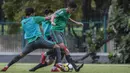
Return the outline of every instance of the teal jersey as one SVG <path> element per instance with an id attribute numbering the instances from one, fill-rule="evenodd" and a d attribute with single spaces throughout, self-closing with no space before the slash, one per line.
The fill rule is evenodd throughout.
<path id="1" fill-rule="evenodd" d="M 41 33 L 39 24 L 43 23 L 41 22 L 45 20 L 45 18 L 40 16 L 32 16 L 28 18 L 26 18 L 21 21 L 22 27 L 25 33 L 24 36 L 25 40 L 26 38 L 29 43 L 36 40 L 39 36 L 42 36 L 42 33 Z"/>
<path id="2" fill-rule="evenodd" d="M 55 17 L 54 21 L 56 25 L 54 26 L 52 26 L 52 30 L 61 31 L 59 32 L 64 32 L 64 30 L 69 19 L 71 15 L 72 14 L 67 13 L 66 8 L 62 8 L 64 9 L 61 9 L 55 12 L 56 18 Z"/>
<path id="3" fill-rule="evenodd" d="M 43 35 L 44 33 L 44 39 L 47 39 L 48 36 L 49 38 L 51 29 L 52 26 L 50 21 L 46 20 L 47 21 L 42 22 L 42 27 L 44 31 Z"/>

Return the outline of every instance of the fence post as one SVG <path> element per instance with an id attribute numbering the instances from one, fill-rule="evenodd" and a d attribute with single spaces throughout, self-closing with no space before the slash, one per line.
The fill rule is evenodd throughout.
<path id="1" fill-rule="evenodd" d="M 107 19 L 105 14 L 104 17 L 104 22 L 103 20 L 104 26 L 104 40 L 108 39 L 107 38 Z M 107 52 L 107 43 L 105 43 L 104 46 L 104 52 Z"/>
<path id="2" fill-rule="evenodd" d="M 4 23 L 2 23 L 2 25 L 1 30 L 3 36 L 4 34 Z"/>

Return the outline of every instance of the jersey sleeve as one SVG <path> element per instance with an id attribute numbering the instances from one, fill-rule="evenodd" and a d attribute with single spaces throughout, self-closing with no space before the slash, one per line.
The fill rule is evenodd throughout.
<path id="1" fill-rule="evenodd" d="M 58 9 L 55 13 L 56 17 L 63 16 L 64 14 L 64 12 L 61 8 L 59 11 Z"/>
<path id="2" fill-rule="evenodd" d="M 40 16 L 36 16 L 35 18 L 34 16 L 34 21 L 38 24 L 42 24 L 43 21 L 45 21 L 45 17 Z"/>

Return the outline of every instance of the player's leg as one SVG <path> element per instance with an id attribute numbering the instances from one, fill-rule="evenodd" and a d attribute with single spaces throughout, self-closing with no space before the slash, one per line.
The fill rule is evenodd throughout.
<path id="1" fill-rule="evenodd" d="M 64 49 L 66 55 L 69 55 L 68 51 L 67 53 L 66 50 L 67 48 L 64 43 L 65 41 L 63 34 L 63 33 L 56 31 L 51 31 L 51 34 L 54 41 L 56 41 L 56 42 L 60 47 Z M 71 62 L 70 57 L 71 56 L 67 56 L 68 63 L 69 62 Z M 76 70 L 76 65 L 74 64 L 72 64 L 74 67 Z M 68 57 L 69 57 L 69 58 L 68 59 Z M 62 70 L 62 69 L 61 68 L 61 70 Z"/>
<path id="2" fill-rule="evenodd" d="M 67 55 L 66 53 L 66 57 L 65 55 L 67 62 L 68 60 L 68 63 L 72 64 L 72 65 L 74 68 L 76 72 L 80 71 L 80 70 L 83 66 L 84 64 L 79 65 L 81 66 L 77 66 L 72 58 L 69 53 Z M 60 34 L 64 42 L 64 44 L 60 44 L 60 46 L 68 48 L 66 47 L 67 43 L 65 37 L 63 33 Z"/>
<path id="3" fill-rule="evenodd" d="M 41 61 L 38 65 L 28 71 L 35 71 L 40 68 L 45 67 L 52 64 L 56 57 L 56 54 L 55 49 L 51 49 L 53 50 L 50 50 L 44 53 L 44 54 L 46 57 L 49 56 L 49 60 L 47 61 L 43 60 L 43 57 L 41 57 L 42 60 Z M 57 61 L 53 67 L 52 66 L 51 72 L 59 72 L 59 69 L 55 66 L 57 63 Z"/>
<path id="4" fill-rule="evenodd" d="M 60 48 L 64 49 L 65 53 L 68 54 L 69 54 L 69 50 L 68 49 L 64 44 L 64 40 L 61 34 L 62 34 L 62 32 L 54 31 L 52 29 L 51 34 L 51 36 L 54 42 L 55 41 L 60 47 Z"/>
<path id="5" fill-rule="evenodd" d="M 53 40 L 54 41 L 60 46 L 59 44 L 63 43 L 63 40 L 60 34 L 60 32 L 55 31 L 51 31 L 51 36 Z M 59 47 L 63 49 L 64 49 L 67 54 L 69 52 L 67 48 L 65 48 Z M 59 67 L 61 69 L 58 65 L 55 66 Z"/>
<path id="6" fill-rule="evenodd" d="M 72 64 L 72 65 L 77 73 L 78 72 L 79 72 L 82 67 L 83 67 L 84 63 L 80 64 L 82 65 L 77 66 L 70 55 L 66 55 L 66 59 L 68 63 Z"/>
<path id="7" fill-rule="evenodd" d="M 72 59 L 70 55 L 69 51 L 66 45 L 64 44 L 66 43 L 64 33 L 55 31 L 51 31 L 51 34 L 54 41 L 56 41 L 56 43 L 61 47 L 59 48 L 63 48 L 65 52 L 67 61 L 70 63 L 71 63 L 77 73 L 81 68 L 82 68 L 84 64 L 79 65 L 81 66 L 76 66 L 76 65 Z M 62 70 L 62 69 L 61 68 L 61 70 Z"/>
<path id="8" fill-rule="evenodd" d="M 44 64 L 46 57 L 53 54 L 55 50 L 56 49 L 52 49 L 44 53 L 43 51 L 41 54 L 41 56 L 40 63 Z"/>
<path id="9" fill-rule="evenodd" d="M 33 72 L 40 68 L 47 66 L 47 62 L 43 63 L 45 64 L 40 63 L 34 67 L 29 70 L 29 71 Z"/>
<path id="10" fill-rule="evenodd" d="M 41 62 L 37 65 L 28 71 L 35 71 L 40 68 L 45 67 L 52 64 L 54 62 L 55 58 L 55 57 L 52 56 L 54 55 L 50 55 L 49 58 L 49 60 L 47 60 L 43 63 Z"/>
<path id="11" fill-rule="evenodd" d="M 34 48 L 36 47 L 34 42 L 27 44 L 24 49 L 23 52 L 18 55 L 16 55 L 4 68 L 0 71 L 5 71 L 12 65 L 18 61 L 29 53 L 33 51 L 34 50 L 36 50 Z"/>
<path id="12" fill-rule="evenodd" d="M 81 67 L 79 68 L 77 67 L 75 63 L 72 59 L 72 58 L 68 52 L 67 54 L 65 53 L 66 56 L 65 56 L 68 63 L 71 63 L 75 70 L 75 71 L 79 71 Z M 65 47 L 63 43 L 62 44 L 61 42 L 60 47 L 64 48 L 62 47 Z"/>
<path id="13" fill-rule="evenodd" d="M 46 65 L 47 65 L 45 61 L 46 57 L 49 56 L 49 59 L 51 63 L 52 61 L 56 58 L 53 56 L 56 56 L 55 51 L 55 49 L 52 49 L 44 53 L 42 53 L 41 61 L 39 65 L 33 69 L 30 69 L 30 71 L 34 71 L 40 67 L 43 67 L 44 62 Z M 53 66 L 52 70 L 50 71 L 53 72 L 59 72 L 59 71 L 56 66 Z M 45 66 L 45 65 L 44 64 L 44 66 Z M 50 63 L 49 63 L 49 64 L 50 64 Z"/>
<path id="14" fill-rule="evenodd" d="M 55 49 L 52 49 L 48 51 L 44 53 L 45 52 L 42 52 L 40 61 L 43 65 L 44 64 L 46 57 L 47 56 L 48 56 L 54 53 Z M 50 41 L 54 41 L 53 40 L 51 36 L 44 36 L 44 39 L 46 39 Z"/>
<path id="15" fill-rule="evenodd" d="M 53 63 L 54 59 L 53 58 L 49 58 L 49 60 L 47 61 L 45 61 L 47 55 L 51 54 L 53 56 L 52 54 L 55 52 L 56 52 L 56 55 L 60 56 L 59 55 L 61 54 L 57 54 L 57 48 L 58 47 L 54 46 L 54 44 L 50 41 L 49 41 L 42 39 L 42 45 L 38 45 L 41 47 L 44 46 L 46 48 L 56 48 L 56 49 L 52 49 L 45 53 L 42 53 L 41 58 L 41 63 L 38 64 L 38 65 L 28 71 L 34 71 L 38 69 L 49 65 Z M 60 63 L 59 58 L 57 63 Z M 60 50 L 59 47 L 58 49 Z M 59 51 L 58 53 L 60 53 Z M 54 51 L 54 50 L 55 50 L 56 51 Z"/>
<path id="16" fill-rule="evenodd" d="M 57 58 L 55 58 L 56 60 L 53 67 L 52 66 L 51 72 L 60 72 L 57 66 L 56 67 L 57 62 Z M 65 53 L 63 51 L 62 53 L 62 48 L 61 51 L 61 61 L 64 57 Z M 63 70 L 62 68 L 61 70 Z"/>
<path id="17" fill-rule="evenodd" d="M 51 72 L 61 72 L 59 71 L 64 69 L 62 68 L 59 69 L 61 70 L 57 69 L 60 67 L 57 67 L 57 59 L 55 54 L 55 58 L 56 60 L 51 70 Z M 61 53 L 61 58 L 62 60 L 63 56 Z"/>
<path id="18" fill-rule="evenodd" d="M 43 39 L 42 42 L 41 48 L 43 46 L 46 48 L 55 48 L 56 56 L 58 59 L 57 65 L 59 65 L 59 67 L 62 63 L 61 62 L 61 53 L 60 48 L 56 43 L 55 45 L 52 41 L 48 41 Z"/>
<path id="19" fill-rule="evenodd" d="M 34 50 L 39 48 L 55 48 L 59 47 L 59 46 L 52 44 L 50 44 L 54 46 L 51 46 L 47 47 L 46 43 L 44 42 L 46 41 L 43 41 L 42 37 L 39 37 L 38 39 L 33 42 L 30 43 L 26 45 L 23 52 L 13 58 L 1 71 L 5 71 L 12 65 L 18 61 L 26 55 Z M 57 50 L 58 50 L 58 49 L 57 48 Z M 60 49 L 59 48 L 59 50 L 60 50 Z"/>
<path id="20" fill-rule="evenodd" d="M 51 31 L 51 34 L 52 40 L 58 44 L 60 43 L 61 38 L 59 33 L 55 31 Z M 63 66 L 61 66 L 56 64 L 55 66 L 58 68 L 63 69 L 61 67 Z M 57 60 L 58 62 L 58 59 Z M 57 62 L 56 61 L 56 63 L 57 63 Z"/>

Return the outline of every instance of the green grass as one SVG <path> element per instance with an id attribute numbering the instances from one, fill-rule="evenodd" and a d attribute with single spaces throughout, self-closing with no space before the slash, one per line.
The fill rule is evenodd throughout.
<path id="1" fill-rule="evenodd" d="M 84 66 L 79 73 L 130 73 L 130 65 L 128 64 L 85 64 Z M 0 72 L 1 73 L 32 73 L 30 72 L 28 70 L 36 65 L 36 62 L 35 64 L 33 63 L 18 63 L 9 68 L 7 72 Z M 52 66 L 47 66 L 49 67 L 42 68 L 38 70 L 36 72 L 32 72 L 35 73 L 51 73 L 50 70 Z M 4 67 L 2 66 L 5 66 L 5 63 L 0 63 L 0 69 Z M 75 71 L 71 72 L 66 72 L 69 73 L 75 73 Z"/>

